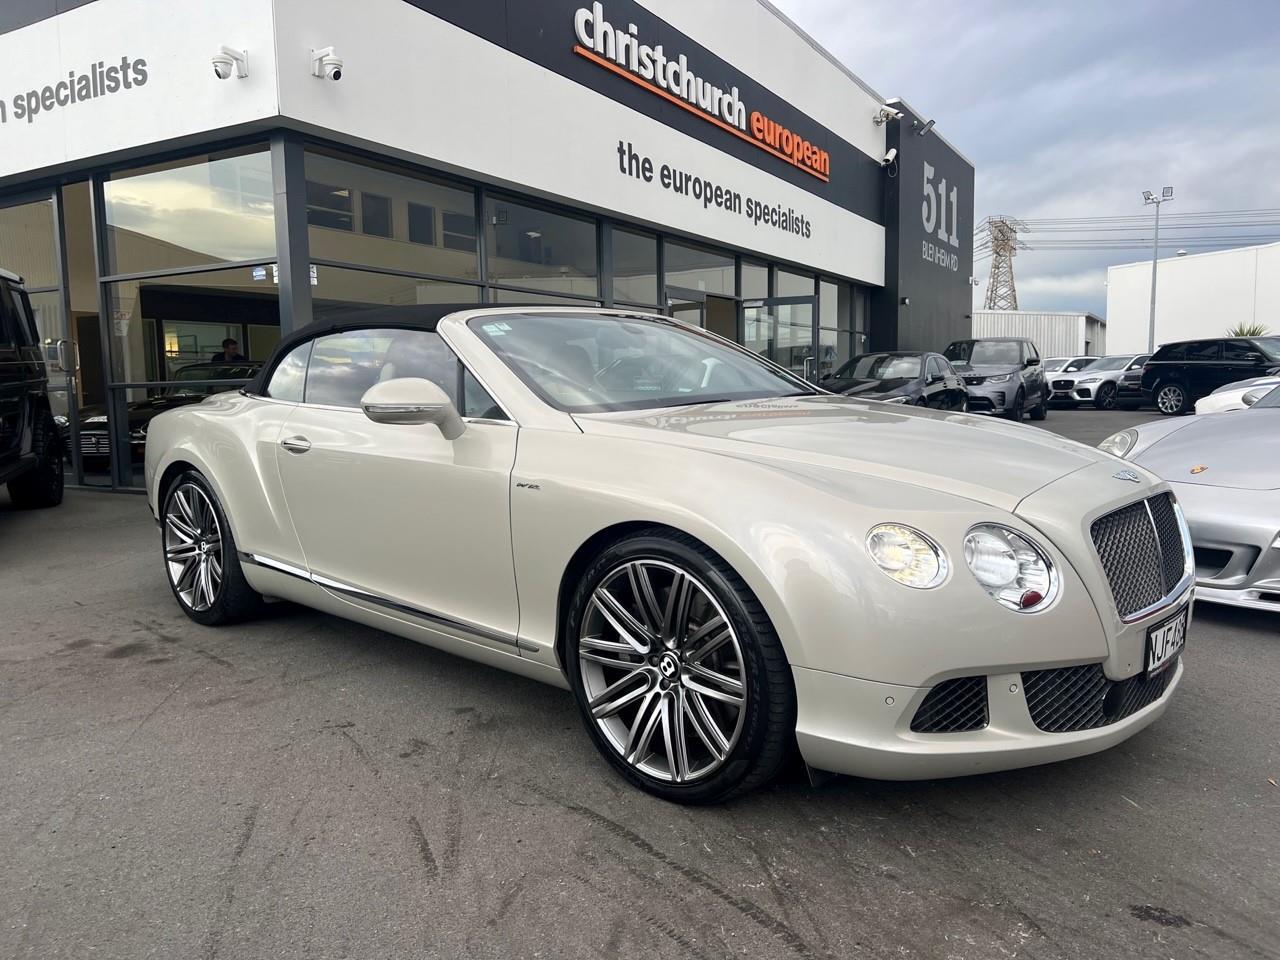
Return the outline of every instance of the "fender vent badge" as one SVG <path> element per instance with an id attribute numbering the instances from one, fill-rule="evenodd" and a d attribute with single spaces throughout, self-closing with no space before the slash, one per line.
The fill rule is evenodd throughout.
<path id="1" fill-rule="evenodd" d="M 1113 474 L 1113 479 L 1123 480 L 1135 483 L 1141 483 L 1141 477 L 1134 471 L 1126 469 L 1122 469 Z"/>

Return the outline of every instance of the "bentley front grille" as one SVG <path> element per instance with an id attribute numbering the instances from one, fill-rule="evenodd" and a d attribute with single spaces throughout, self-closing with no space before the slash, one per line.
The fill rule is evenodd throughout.
<path id="1" fill-rule="evenodd" d="M 1171 495 L 1164 493 L 1129 505 L 1096 520 L 1091 527 L 1092 539 L 1109 582 L 1117 610 L 1123 618 L 1157 604 L 1171 593 L 1182 579 L 1185 561 L 1184 546 Z"/>

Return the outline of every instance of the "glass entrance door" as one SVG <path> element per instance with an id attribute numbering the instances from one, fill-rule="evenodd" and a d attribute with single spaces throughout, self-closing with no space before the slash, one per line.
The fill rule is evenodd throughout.
<path id="1" fill-rule="evenodd" d="M 815 342 L 816 297 L 780 297 L 743 301 L 744 345 L 807 380 L 815 383 L 817 378 Z"/>

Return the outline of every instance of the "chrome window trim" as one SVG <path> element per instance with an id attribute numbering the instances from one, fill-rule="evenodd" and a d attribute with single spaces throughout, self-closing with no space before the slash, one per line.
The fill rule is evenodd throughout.
<path id="1" fill-rule="evenodd" d="M 414 617 L 431 625 L 465 633 L 519 650 L 537 652 L 539 648 L 534 645 L 522 642 L 518 637 L 441 613 L 414 606 L 317 573 L 308 571 L 286 562 L 240 550 L 237 555 L 241 561 L 275 570 L 306 581 L 328 590 Z"/>

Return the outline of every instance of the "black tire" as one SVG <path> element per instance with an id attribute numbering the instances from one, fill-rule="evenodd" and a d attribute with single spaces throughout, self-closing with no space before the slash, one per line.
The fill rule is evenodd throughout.
<path id="1" fill-rule="evenodd" d="M 1114 410 L 1118 406 L 1117 395 L 1117 389 L 1115 385 L 1109 382 L 1105 382 L 1101 384 L 1096 393 L 1094 401 L 1094 408 L 1101 410 Z"/>
<path id="2" fill-rule="evenodd" d="M 167 581 L 178 604 L 190 619 L 205 626 L 218 626 L 238 623 L 260 614 L 265 606 L 262 596 L 252 589 L 244 577 L 232 532 L 218 498 L 203 477 L 197 471 L 186 471 L 175 479 L 164 492 L 161 504 L 161 546 Z M 175 506 L 175 495 L 191 487 L 196 488 L 206 499 L 216 521 L 216 532 L 220 540 L 221 575 L 211 604 L 193 603 L 192 598 L 185 597 L 175 577 L 167 551 L 170 534 L 169 517 Z"/>
<path id="3" fill-rule="evenodd" d="M 1030 420 L 1038 422 L 1042 422 L 1047 419 L 1048 409 L 1048 394 L 1042 391 L 1039 403 L 1030 412 Z"/>
<path id="4" fill-rule="evenodd" d="M 63 443 L 55 422 L 50 412 L 44 410 L 37 418 L 33 429 L 32 451 L 35 455 L 36 462 L 34 467 L 8 483 L 9 494 L 15 506 L 22 509 L 34 509 L 54 507 L 62 503 L 64 494 Z"/>
<path id="5" fill-rule="evenodd" d="M 772 780 L 784 764 L 794 743 L 796 716 L 795 692 L 786 655 L 763 607 L 732 568 L 707 547 L 693 538 L 661 528 L 640 531 L 605 548 L 582 576 L 566 614 L 565 670 L 589 736 L 610 765 L 633 785 L 665 800 L 687 804 L 717 804 Z M 597 606 L 591 601 L 597 587 L 618 575 L 619 569 L 639 560 L 679 569 L 714 599 L 738 638 L 741 655 L 739 664 L 745 698 L 736 739 L 717 766 L 701 778 L 682 783 L 649 774 L 640 768 L 643 756 L 633 764 L 622 756 L 622 750 L 607 737 L 592 714 L 580 652 L 585 617 Z M 643 671 L 645 657 L 633 653 Z M 624 726 L 637 723 L 618 716 Z"/>
<path id="6" fill-rule="evenodd" d="M 1185 384 L 1176 380 L 1169 380 L 1158 384 L 1153 392 L 1152 397 L 1155 407 L 1160 414 L 1168 416 L 1180 416 L 1186 414 L 1191 408 L 1191 401 L 1189 391 Z"/>
<path id="7" fill-rule="evenodd" d="M 1007 419 L 1016 422 L 1021 422 L 1024 416 L 1025 394 L 1023 389 L 1019 388 L 1014 400 L 1013 408 L 1006 412 Z"/>

